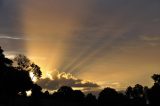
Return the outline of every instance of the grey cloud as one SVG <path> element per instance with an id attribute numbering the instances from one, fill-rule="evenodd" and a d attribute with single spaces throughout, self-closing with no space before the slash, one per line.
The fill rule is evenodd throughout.
<path id="1" fill-rule="evenodd" d="M 62 76 L 58 77 L 60 78 L 57 77 L 54 79 L 53 80 L 49 78 L 41 79 L 36 83 L 39 84 L 42 88 L 50 90 L 56 90 L 60 88 L 62 86 L 67 86 L 81 88 L 97 88 L 100 86 L 97 84 L 92 82 L 86 81 L 81 80 L 83 79 L 78 79 L 70 77 L 71 78 L 66 78 Z"/>

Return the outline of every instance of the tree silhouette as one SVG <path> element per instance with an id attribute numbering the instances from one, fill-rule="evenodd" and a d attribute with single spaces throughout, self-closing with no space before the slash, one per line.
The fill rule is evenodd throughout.
<path id="1" fill-rule="evenodd" d="M 3 85 L 5 82 L 4 78 L 7 73 L 8 72 L 11 65 L 12 65 L 12 61 L 10 59 L 6 58 L 4 54 L 2 53 L 4 52 L 0 46 L 0 92 L 4 93 L 3 92 L 2 89 L 4 88 Z"/>
<path id="2" fill-rule="evenodd" d="M 16 95 L 20 93 L 22 93 L 22 94 L 27 91 L 31 89 L 33 84 L 33 83 L 30 77 L 28 72 L 24 71 L 18 71 L 13 68 L 6 74 L 7 75 L 3 78 L 5 79 L 5 84 L 4 84 L 6 91 L 6 92 L 10 93 L 9 95 L 13 93 Z"/>
<path id="3" fill-rule="evenodd" d="M 155 83 L 153 87 L 149 90 L 149 95 L 148 93 L 149 98 L 149 102 L 153 105 L 155 106 L 159 106 L 160 104 L 160 85 L 156 83 Z"/>
<path id="4" fill-rule="evenodd" d="M 29 59 L 30 58 L 28 58 L 25 56 L 20 54 L 18 55 L 14 58 L 14 62 L 16 63 L 16 68 L 19 70 L 23 70 L 30 71 L 30 67 L 31 63 Z"/>
<path id="5" fill-rule="evenodd" d="M 142 98 L 143 96 L 143 91 L 144 93 L 143 88 L 143 86 L 139 84 L 136 84 L 134 88 L 133 89 L 133 94 L 134 98 Z"/>
<path id="6" fill-rule="evenodd" d="M 5 57 L 6 56 L 2 53 L 4 52 L 0 46 L 0 82 L 1 84 L 5 83 L 3 79 L 5 74 L 6 74 L 6 71 L 7 73 L 10 67 L 11 67 L 13 62 L 11 62 L 13 61 Z M 0 87 L 1 89 L 1 85 Z"/>
<path id="7" fill-rule="evenodd" d="M 41 87 L 33 82 L 29 74 L 30 74 L 31 71 L 34 75 L 33 77 L 40 78 L 42 75 L 42 73 L 39 66 L 34 63 L 31 62 L 26 56 L 22 55 L 18 55 L 14 60 L 16 63 L 13 64 L 13 61 L 5 57 L 3 53 L 3 51 L 0 46 L 0 105 L 5 106 L 19 106 L 15 103 L 19 103 L 23 101 L 28 100 L 23 105 L 33 106 L 38 105 L 40 106 L 44 104 L 43 102 L 45 102 L 48 106 L 52 105 L 59 106 L 63 106 L 67 105 L 72 106 L 81 106 L 85 105 L 98 106 L 130 106 L 140 105 L 141 106 L 145 106 L 149 105 L 154 106 L 160 106 L 160 74 L 154 74 L 152 77 L 153 81 L 154 79 L 154 84 L 151 88 L 145 87 L 139 84 L 137 84 L 133 87 L 129 86 L 126 90 L 125 93 L 117 92 L 115 89 L 111 88 L 106 88 L 99 93 L 98 100 L 95 95 L 91 94 L 87 94 L 85 97 L 85 95 L 82 91 L 78 90 L 73 90 L 71 87 L 65 86 L 60 87 L 57 91 L 52 94 L 49 94 L 52 92 L 47 91 L 43 93 Z M 31 91 L 31 96 L 27 96 L 26 91 L 30 91 L 29 90 Z M 21 98 L 21 100 L 18 99 Z M 20 101 L 15 101 L 18 100 Z"/>
<path id="8" fill-rule="evenodd" d="M 35 98 L 36 96 L 36 98 L 40 98 L 42 95 L 42 89 L 39 85 L 35 84 L 32 86 L 31 92 L 32 90 L 32 92 L 31 96 Z"/>
<path id="9" fill-rule="evenodd" d="M 49 91 L 45 91 L 43 95 L 43 97 L 49 99 L 50 98 L 50 94 Z"/>
<path id="10" fill-rule="evenodd" d="M 118 99 L 118 94 L 116 90 L 111 88 L 105 88 L 104 90 L 100 92 L 98 99 L 98 101 L 100 105 L 104 105 L 108 104 L 109 105 L 113 104 L 117 104 L 119 100 Z"/>
<path id="11" fill-rule="evenodd" d="M 84 102 L 85 96 L 83 92 L 79 90 L 75 90 L 74 92 L 73 90 L 73 97 L 74 101 L 79 102 Z"/>
<path id="12" fill-rule="evenodd" d="M 31 92 L 32 90 L 31 98 L 32 102 L 31 100 L 31 106 L 35 106 L 36 105 L 41 106 L 41 101 L 40 101 L 43 95 L 42 90 L 42 89 L 39 85 L 35 84 L 32 86 Z"/>
<path id="13" fill-rule="evenodd" d="M 62 87 L 58 89 L 57 93 L 59 93 L 59 96 L 64 100 L 69 100 L 69 101 L 73 99 L 73 89 L 70 87 L 66 86 L 62 86 Z"/>
<path id="14" fill-rule="evenodd" d="M 25 56 L 20 54 L 21 55 L 16 56 L 14 59 L 15 65 L 16 63 L 16 68 L 19 70 L 24 70 L 30 72 L 32 72 L 34 76 L 33 75 L 32 80 L 35 76 L 37 79 L 41 78 L 42 74 L 40 67 L 34 63 L 33 63 L 29 60 L 30 59 Z"/>
<path id="15" fill-rule="evenodd" d="M 34 77 L 33 75 L 32 79 L 35 77 L 39 79 L 40 77 L 41 79 L 42 74 L 41 70 L 39 66 L 33 63 L 31 65 L 31 72 L 33 72 Z"/>
<path id="16" fill-rule="evenodd" d="M 155 82 L 153 86 L 148 92 L 149 92 L 148 95 L 149 100 L 150 104 L 151 104 L 155 106 L 159 106 L 160 104 L 160 75 L 158 74 L 154 74 L 152 77 L 152 78 L 154 81 Z"/>
<path id="17" fill-rule="evenodd" d="M 138 84 L 137 83 L 133 89 L 133 96 L 134 104 L 139 105 L 144 105 L 146 102 L 144 94 L 144 89 L 142 85 Z"/>
<path id="18" fill-rule="evenodd" d="M 2 70 L 6 68 L 7 67 L 11 66 L 13 62 L 11 62 L 13 61 L 9 59 L 5 57 L 6 56 L 2 53 L 4 52 L 0 46 L 0 70 Z"/>
<path id="19" fill-rule="evenodd" d="M 17 68 L 13 67 L 12 64 L 12 60 L 9 59 L 5 57 L 4 53 L 3 55 L 3 51 L 0 47 L 0 98 L 4 98 L 0 101 L 8 101 L 10 102 L 7 102 L 12 104 L 12 103 L 16 96 L 17 97 L 19 95 L 25 95 L 25 92 L 31 89 L 33 84 L 33 83 L 29 75 L 29 72 L 28 72 L 24 70 L 17 70 Z"/>
<path id="20" fill-rule="evenodd" d="M 85 99 L 86 105 L 93 106 L 97 105 L 97 101 L 96 96 L 90 93 L 86 95 Z"/>
<path id="21" fill-rule="evenodd" d="M 126 89 L 126 93 L 125 91 L 127 97 L 130 99 L 134 98 L 133 97 L 133 88 L 130 86 Z"/>
<path id="22" fill-rule="evenodd" d="M 152 77 L 152 78 L 156 84 L 157 83 L 160 84 L 160 74 L 154 74 Z"/>

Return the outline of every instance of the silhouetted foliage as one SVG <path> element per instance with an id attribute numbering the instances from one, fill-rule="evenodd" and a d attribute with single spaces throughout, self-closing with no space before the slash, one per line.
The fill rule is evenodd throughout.
<path id="1" fill-rule="evenodd" d="M 160 106 L 160 85 L 157 83 L 155 83 L 151 89 L 150 88 L 148 96 L 150 103 L 151 104 L 155 106 Z"/>
<path id="2" fill-rule="evenodd" d="M 75 90 L 74 92 L 73 90 L 73 97 L 74 101 L 80 102 L 84 101 L 85 97 L 85 96 L 83 92 L 79 90 Z"/>
<path id="3" fill-rule="evenodd" d="M 154 74 L 152 77 L 152 78 L 156 84 L 157 83 L 160 84 L 160 74 Z"/>
<path id="4" fill-rule="evenodd" d="M 86 95 L 85 100 L 86 105 L 90 106 L 94 106 L 97 105 L 97 101 L 96 96 L 90 93 Z"/>
<path id="5" fill-rule="evenodd" d="M 24 71 L 18 71 L 13 68 L 11 68 L 7 71 L 6 71 L 4 76 L 2 77 L 0 78 L 2 78 L 4 82 L 0 83 L 4 86 L 1 87 L 2 90 L 0 90 L 4 93 L 6 94 L 4 95 L 14 96 L 18 94 L 19 93 L 27 91 L 31 89 L 32 88 L 32 84 L 33 84 L 29 76 L 29 73 Z"/>
<path id="6" fill-rule="evenodd" d="M 127 97 L 130 99 L 134 98 L 133 97 L 133 88 L 130 86 L 126 89 L 126 93 L 125 91 Z"/>
<path id="7" fill-rule="evenodd" d="M 5 57 L 2 51 L 4 50 L 0 50 L 1 52 L 0 57 L 1 55 L 1 59 L 0 60 L 2 60 L 0 66 L 1 66 L 0 70 L 4 73 L 1 73 L 1 83 L 3 86 L 1 87 L 5 89 L 4 90 L 8 93 L 10 92 L 8 91 L 13 91 L 12 93 L 18 94 L 17 93 L 26 91 L 30 89 L 31 89 L 32 85 L 32 82 L 29 76 L 29 73 L 24 70 L 18 71 L 13 67 L 12 66 L 12 60 L 5 58 Z"/>
<path id="8" fill-rule="evenodd" d="M 36 97 L 37 98 L 42 96 L 42 89 L 39 85 L 35 84 L 34 84 L 31 91 L 32 91 L 32 92 L 31 96 L 34 97 Z"/>
<path id="9" fill-rule="evenodd" d="M 19 54 L 21 55 L 17 55 L 14 59 L 14 60 L 16 63 L 16 68 L 19 70 L 23 70 L 30 71 L 30 67 L 31 63 L 29 59 L 29 58 L 26 57 L 26 56 Z"/>
<path id="10" fill-rule="evenodd" d="M 37 77 L 38 79 L 41 78 L 42 74 L 41 70 L 39 66 L 33 63 L 31 65 L 31 73 L 32 71 L 34 76 L 32 77 Z"/>
<path id="11" fill-rule="evenodd" d="M 32 79 L 35 77 L 39 79 L 40 77 L 41 79 L 42 73 L 40 67 L 34 63 L 31 62 L 30 59 L 25 56 L 20 54 L 21 55 L 16 56 L 14 59 L 15 65 L 16 63 L 16 68 L 19 70 L 24 70 L 30 72 L 32 72 L 34 76 L 33 77 Z"/>
<path id="12" fill-rule="evenodd" d="M 65 99 L 63 100 L 68 100 L 69 101 L 73 99 L 73 89 L 71 87 L 65 86 L 63 86 L 56 92 L 60 94 L 58 95 L 62 97 L 61 98 Z"/>
<path id="13" fill-rule="evenodd" d="M 18 55 L 14 60 L 15 63 L 13 65 L 13 61 L 5 57 L 3 53 L 3 51 L 0 46 L 0 106 L 25 106 L 23 105 L 30 106 L 36 106 L 34 105 L 43 106 L 67 106 L 65 105 L 74 106 L 107 106 L 138 106 L 136 105 L 145 106 L 149 105 L 154 106 L 160 106 L 160 75 L 155 73 L 152 77 L 153 81 L 154 79 L 154 84 L 151 88 L 145 87 L 139 84 L 137 84 L 133 87 L 129 86 L 126 90 L 125 93 L 119 92 L 112 88 L 106 88 L 99 93 L 98 99 L 97 100 L 96 96 L 90 93 L 90 94 L 85 95 L 82 91 L 78 90 L 74 90 L 70 87 L 66 86 L 63 86 L 56 91 L 57 92 L 52 93 L 48 91 L 42 92 L 43 90 L 40 86 L 34 83 L 33 83 L 32 79 L 29 75 L 31 71 L 34 75 L 33 77 L 41 78 L 42 74 L 42 73 L 39 66 L 31 62 L 30 61 L 26 56 L 22 55 Z M 27 97 L 27 91 L 31 91 L 31 95 Z"/>
<path id="14" fill-rule="evenodd" d="M 3 55 L 3 51 L 0 47 L 0 96 L 1 100 L 0 103 L 3 102 L 5 102 L 7 104 L 14 105 L 12 104 L 15 98 L 15 97 L 20 96 L 26 96 L 26 91 L 30 90 L 32 87 L 33 83 L 29 75 L 29 72 L 28 72 L 24 70 L 18 70 L 17 68 L 13 67 L 12 62 L 13 64 L 12 60 L 9 59 L 5 57 L 4 53 Z M 7 102 L 8 101 L 10 102 Z"/>
<path id="15" fill-rule="evenodd" d="M 105 105 L 108 104 L 106 105 L 116 104 L 118 101 L 118 93 L 115 89 L 109 88 L 105 88 L 104 90 L 100 92 L 98 99 L 99 104 L 101 105 Z"/>
<path id="16" fill-rule="evenodd" d="M 9 59 L 5 57 L 6 56 L 2 53 L 4 52 L 0 46 L 0 69 L 2 70 L 6 68 L 7 67 L 11 66 L 13 62 L 11 62 L 13 61 Z"/>

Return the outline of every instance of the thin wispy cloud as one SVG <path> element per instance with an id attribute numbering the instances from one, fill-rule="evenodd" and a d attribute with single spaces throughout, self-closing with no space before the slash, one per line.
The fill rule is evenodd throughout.
<path id="1" fill-rule="evenodd" d="M 157 36 L 149 35 L 151 36 L 147 35 L 149 36 L 141 36 L 140 38 L 145 41 L 160 41 L 160 35 L 155 35 Z"/>
<path id="2" fill-rule="evenodd" d="M 19 37 L 13 36 L 15 37 L 4 35 L 0 35 L 0 39 L 4 39 L 17 40 L 30 40 L 28 39 L 27 39 L 23 37 Z"/>

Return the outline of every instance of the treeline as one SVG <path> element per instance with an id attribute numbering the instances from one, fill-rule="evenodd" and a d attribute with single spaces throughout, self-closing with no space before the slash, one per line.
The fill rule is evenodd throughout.
<path id="1" fill-rule="evenodd" d="M 117 92 L 115 89 L 111 88 L 106 88 L 99 93 L 98 97 L 90 93 L 90 94 L 85 95 L 82 91 L 78 90 L 74 90 L 70 87 L 66 86 L 64 86 L 60 88 L 55 92 L 51 94 L 48 91 L 42 92 L 42 88 L 38 85 L 33 82 L 32 79 L 34 78 L 38 79 L 41 78 L 42 74 L 41 70 L 39 66 L 32 62 L 26 57 L 22 55 L 19 55 L 12 60 L 6 58 L 4 54 L 2 49 L 0 47 L 0 106 L 38 106 L 71 106 L 124 106 L 134 106 L 139 105 L 144 106 L 148 105 L 155 106 L 160 106 L 160 75 L 155 73 L 152 77 L 153 81 L 154 79 L 154 84 L 151 88 L 145 87 L 141 86 L 143 85 L 138 84 L 133 87 L 128 87 L 124 93 Z M 31 91 L 31 95 L 27 97 L 27 91 Z M 30 73 L 34 74 L 32 75 L 34 76 L 30 77 Z"/>

